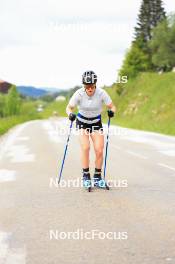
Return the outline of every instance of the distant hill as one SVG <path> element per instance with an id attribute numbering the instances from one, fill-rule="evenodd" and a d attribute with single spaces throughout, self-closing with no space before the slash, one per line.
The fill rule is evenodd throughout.
<path id="1" fill-rule="evenodd" d="M 20 94 L 31 97 L 36 98 L 41 97 L 45 95 L 50 94 L 58 93 L 62 90 L 61 89 L 53 88 L 38 88 L 31 86 L 17 86 L 17 89 Z"/>
<path id="2" fill-rule="evenodd" d="M 31 86 L 17 86 L 17 89 L 20 94 L 27 96 L 36 98 L 39 97 L 43 96 L 49 93 L 47 91 L 43 89 L 39 89 Z"/>
<path id="3" fill-rule="evenodd" d="M 9 88 L 13 85 L 12 84 L 2 80 L 0 80 L 0 93 L 8 93 Z"/>
<path id="4" fill-rule="evenodd" d="M 16 85 L 18 91 L 21 95 L 22 95 L 35 98 L 38 98 L 49 94 L 50 95 L 57 96 L 63 93 L 64 95 L 65 91 L 63 90 L 58 88 L 48 87 L 41 87 L 37 88 L 33 86 Z M 15 85 L 8 82 L 4 81 L 0 79 L 0 93 L 8 93 L 9 88 L 13 85 Z M 67 91 L 66 92 L 67 94 Z"/>

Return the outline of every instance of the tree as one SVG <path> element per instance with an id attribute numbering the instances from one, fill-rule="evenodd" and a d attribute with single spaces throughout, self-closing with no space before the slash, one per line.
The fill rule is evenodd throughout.
<path id="1" fill-rule="evenodd" d="M 4 116 L 5 102 L 5 95 L 1 95 L 0 93 L 0 117 L 2 118 Z"/>
<path id="2" fill-rule="evenodd" d="M 142 0 L 142 2 L 138 18 L 137 26 L 135 28 L 135 37 L 132 43 L 131 47 L 129 51 L 126 55 L 122 68 L 120 72 L 125 75 L 128 75 L 128 78 L 136 76 L 139 72 L 148 71 L 152 71 L 156 69 L 152 61 L 153 54 L 151 49 L 149 43 L 152 37 L 152 31 L 166 16 L 163 6 L 162 0 Z"/>
<path id="3" fill-rule="evenodd" d="M 20 113 L 21 99 L 19 93 L 17 91 L 16 86 L 13 85 L 9 90 L 8 94 L 6 98 L 5 115 L 8 116 L 12 115 L 16 115 Z"/>
<path id="4" fill-rule="evenodd" d="M 147 56 L 147 62 L 149 65 L 149 70 L 154 70 L 154 66 L 152 63 L 152 51 L 150 48 L 149 43 L 152 37 L 152 32 L 155 27 L 162 21 L 166 18 L 166 14 L 164 9 L 163 6 L 162 0 L 143 0 L 140 10 L 140 13 L 138 17 L 138 22 L 136 27 L 135 28 L 135 39 L 134 41 L 140 50 L 141 49 Z M 140 71 L 142 71 L 141 68 Z"/>
<path id="5" fill-rule="evenodd" d="M 165 10 L 163 6 L 163 1 L 161 0 L 154 0 L 156 1 L 152 1 L 153 7 L 152 15 L 152 19 L 151 23 L 152 21 L 151 25 L 152 23 L 152 28 L 154 28 L 162 21 L 166 18 L 166 14 Z"/>
<path id="6" fill-rule="evenodd" d="M 152 40 L 151 40 L 149 45 L 153 52 L 152 60 L 153 64 L 157 66 L 158 68 L 166 70 L 171 70 L 175 65 L 175 19 L 175 15 L 172 15 L 158 25 L 157 26 L 153 31 L 153 35 Z"/>
<path id="7" fill-rule="evenodd" d="M 142 39 L 144 44 L 143 49 L 151 39 L 152 37 L 152 29 L 157 26 L 158 23 L 165 19 L 166 15 L 166 14 L 163 7 L 162 0 L 143 0 L 141 5 L 140 12 L 138 16 L 138 20 L 137 25 L 135 28 L 135 41 Z"/>
<path id="8" fill-rule="evenodd" d="M 120 75 L 123 76 L 125 75 L 129 77 L 127 78 L 131 78 L 136 77 L 136 76 L 140 70 L 141 71 L 143 72 L 148 70 L 149 68 L 149 59 L 148 55 L 141 50 L 136 44 L 133 44 L 129 51 L 127 53 L 121 70 L 120 71 Z"/>

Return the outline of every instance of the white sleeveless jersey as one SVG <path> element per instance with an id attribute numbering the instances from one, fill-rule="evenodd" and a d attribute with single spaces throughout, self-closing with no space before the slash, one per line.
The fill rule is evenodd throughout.
<path id="1" fill-rule="evenodd" d="M 80 88 L 74 93 L 69 102 L 69 104 L 72 108 L 73 107 L 77 106 L 79 110 L 79 113 L 85 117 L 89 118 L 94 117 L 95 117 L 101 114 L 103 104 L 108 105 L 109 105 L 113 102 L 112 101 L 110 97 L 105 90 L 104 90 L 100 88 L 96 88 L 94 95 L 90 96 L 88 96 L 84 88 Z"/>

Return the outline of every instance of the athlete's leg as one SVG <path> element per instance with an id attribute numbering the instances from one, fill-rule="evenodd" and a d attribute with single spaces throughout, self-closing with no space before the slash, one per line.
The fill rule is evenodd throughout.
<path id="1" fill-rule="evenodd" d="M 89 168 L 89 156 L 90 146 L 89 133 L 84 129 L 80 129 L 79 132 L 79 138 L 81 149 L 81 156 L 82 168 Z"/>
<path id="2" fill-rule="evenodd" d="M 91 132 L 91 137 L 93 144 L 96 157 L 95 164 L 95 168 L 100 169 L 102 168 L 103 161 L 103 157 L 104 141 L 104 137 L 103 133 L 99 130 L 98 130 Z"/>

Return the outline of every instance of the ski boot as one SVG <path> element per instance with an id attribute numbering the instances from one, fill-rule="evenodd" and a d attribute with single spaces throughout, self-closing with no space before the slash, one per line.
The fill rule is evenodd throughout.
<path id="1" fill-rule="evenodd" d="M 99 169 L 95 169 L 94 177 L 94 181 L 92 182 L 94 182 L 94 186 L 100 188 L 104 189 L 109 190 L 109 187 L 104 179 L 102 179 L 101 174 L 101 170 Z"/>
<path id="2" fill-rule="evenodd" d="M 91 182 L 90 173 L 83 173 L 83 186 L 86 187 L 84 188 L 88 190 L 89 193 L 91 190 Z"/>

